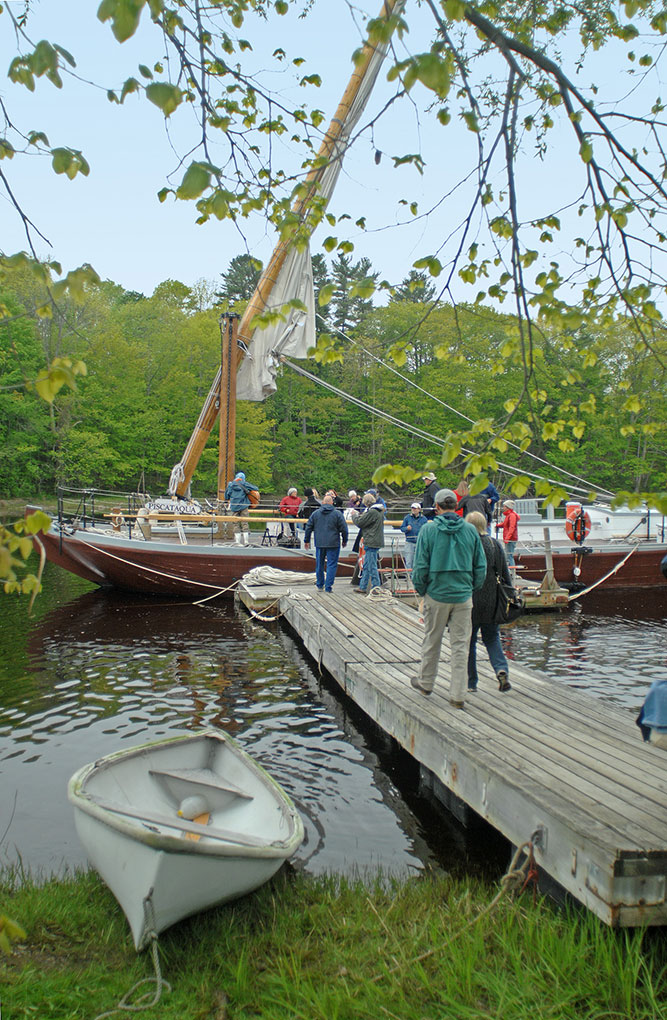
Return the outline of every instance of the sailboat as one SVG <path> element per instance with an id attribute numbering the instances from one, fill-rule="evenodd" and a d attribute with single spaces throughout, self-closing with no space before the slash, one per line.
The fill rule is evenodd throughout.
<path id="1" fill-rule="evenodd" d="M 94 492 L 81 492 L 81 502 L 74 516 L 65 513 L 62 502 L 49 532 L 40 536 L 49 561 L 94 583 L 149 594 L 167 594 L 197 598 L 231 594 L 238 580 L 252 568 L 264 564 L 289 571 L 314 572 L 314 556 L 302 548 L 286 548 L 275 545 L 236 545 L 226 539 L 224 526 L 230 519 L 226 512 L 207 512 L 190 499 L 190 484 L 205 445 L 219 417 L 218 511 L 222 508 L 227 482 L 235 476 L 236 400 L 243 399 L 262 400 L 275 389 L 275 378 L 282 357 L 304 357 L 315 344 L 315 304 L 310 250 L 304 239 L 312 232 L 333 192 L 350 138 L 365 108 L 389 45 L 368 40 L 355 59 L 355 68 L 293 210 L 301 224 L 300 244 L 284 239 L 278 243 L 242 318 L 230 314 L 223 318 L 221 364 L 184 453 L 172 471 L 168 489 L 170 500 L 145 502 L 135 495 L 122 506 L 105 504 Z M 385 0 L 380 17 L 388 21 L 400 12 L 405 0 Z M 278 313 L 273 324 L 257 330 L 257 317 L 268 311 Z M 266 521 L 260 514 L 253 519 Z"/>

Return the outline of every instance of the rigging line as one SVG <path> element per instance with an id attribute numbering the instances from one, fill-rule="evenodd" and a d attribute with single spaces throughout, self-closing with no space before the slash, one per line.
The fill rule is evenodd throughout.
<path id="1" fill-rule="evenodd" d="M 387 420 L 391 424 L 415 436 L 426 440 L 441 447 L 445 444 L 445 440 L 441 437 L 431 434 L 388 413 L 372 406 L 366 402 L 349 394 L 332 384 L 318 377 L 292 362 L 284 356 L 281 356 L 281 362 L 297 373 L 337 395 L 342 399 L 347 400 L 371 414 Z M 524 468 L 523 473 L 534 479 L 543 480 L 544 476 Z M 515 473 L 518 469 L 499 460 L 498 465 L 504 470 Z M 572 485 L 569 490 L 578 493 L 587 494 L 588 490 Z M 550 484 L 556 485 L 561 483 L 557 479 L 547 478 Z M 473 452 L 463 447 L 463 452 L 467 454 Z"/>
<path id="2" fill-rule="evenodd" d="M 406 376 L 393 366 L 387 363 L 369 351 L 339 328 L 328 324 L 319 313 L 315 313 L 327 329 L 332 329 L 351 344 L 357 347 L 365 354 L 373 360 L 396 375 L 403 381 L 448 410 L 462 418 L 469 423 L 474 424 L 473 420 L 435 395 L 424 389 L 417 383 Z M 521 451 L 517 445 L 508 440 L 508 445 L 519 452 L 523 453 L 552 470 L 582 483 L 590 489 L 594 489 L 597 493 L 612 497 L 615 493 L 590 483 L 585 479 L 553 464 L 534 454 L 527 451 Z M 511 465 L 510 470 L 514 471 L 519 470 Z M 540 478 L 539 474 L 531 476 Z"/>

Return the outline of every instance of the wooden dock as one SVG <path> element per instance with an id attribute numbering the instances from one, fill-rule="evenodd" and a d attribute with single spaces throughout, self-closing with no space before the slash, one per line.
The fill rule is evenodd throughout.
<path id="1" fill-rule="evenodd" d="M 437 791 L 442 785 L 445 803 L 469 806 L 517 846 L 532 839 L 537 865 L 610 926 L 667 925 L 667 752 L 643 743 L 632 716 L 579 691 L 511 663 L 511 692 L 500 694 L 483 645 L 478 653 L 479 690 L 468 695 L 463 713 L 449 706 L 449 647 L 445 637 L 435 692 L 427 698 L 409 686 L 419 661 L 422 630 L 418 611 L 389 597 L 377 600 L 356 594 L 347 580 L 338 579 L 332 594 L 318 592 L 312 582 L 279 587 L 240 583 L 237 596 L 248 609 L 268 618 L 280 615 L 298 635 L 318 666 L 329 673 L 361 709 L 418 761 Z"/>

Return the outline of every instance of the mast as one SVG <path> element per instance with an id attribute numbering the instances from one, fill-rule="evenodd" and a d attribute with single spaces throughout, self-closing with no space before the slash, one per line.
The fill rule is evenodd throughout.
<path id="1" fill-rule="evenodd" d="M 378 48 L 367 41 L 364 45 L 354 71 L 328 129 L 316 158 L 317 166 L 306 176 L 307 190 L 293 205 L 293 211 L 303 219 L 319 187 L 328 165 L 335 159 L 343 159 L 336 152 L 336 147 L 343 134 L 351 108 L 360 91 Z M 180 462 L 173 469 L 168 491 L 180 496 L 186 494 L 207 440 L 214 426 L 221 404 L 221 382 L 225 383 L 221 366 L 207 396 L 195 427 Z M 237 335 L 246 347 L 251 341 L 255 329 L 251 325 L 254 318 L 264 311 L 291 246 L 289 239 L 278 243 L 242 317 Z M 226 433 L 224 441 L 227 450 L 231 450 L 231 467 L 224 478 L 218 477 L 219 500 L 221 485 L 223 494 L 227 479 L 234 473 L 233 439 Z M 380 17 L 386 20 L 403 5 L 403 0 L 384 0 Z M 236 357 L 238 364 L 244 355 L 244 347 L 237 344 Z M 221 434 L 221 452 L 224 439 Z"/>
<path id="2" fill-rule="evenodd" d="M 235 470 L 236 388 L 234 384 L 237 367 L 237 336 L 239 315 L 227 314 L 222 316 L 220 321 L 221 343 L 219 406 L 219 455 L 217 489 L 217 499 L 223 501 L 227 482 L 233 477 Z"/>

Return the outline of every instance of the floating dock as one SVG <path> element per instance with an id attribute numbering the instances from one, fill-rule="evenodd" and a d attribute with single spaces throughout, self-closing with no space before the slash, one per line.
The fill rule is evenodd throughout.
<path id="1" fill-rule="evenodd" d="M 667 752 L 644 743 L 631 715 L 511 662 L 511 692 L 500 694 L 483 645 L 478 653 L 479 690 L 467 696 L 464 712 L 449 706 L 449 645 L 444 638 L 439 672 L 434 693 L 427 698 L 409 685 L 418 668 L 423 627 L 417 610 L 388 596 L 372 597 L 357 595 L 347 580 L 337 579 L 333 593 L 318 593 L 312 581 L 279 586 L 239 583 L 238 598 L 250 611 L 267 620 L 279 616 L 288 623 L 318 665 L 336 680 L 344 692 L 379 726 L 415 758 L 436 794 L 458 814 L 471 808 L 517 846 L 532 840 L 537 865 L 606 923 L 617 927 L 667 924 Z"/>

